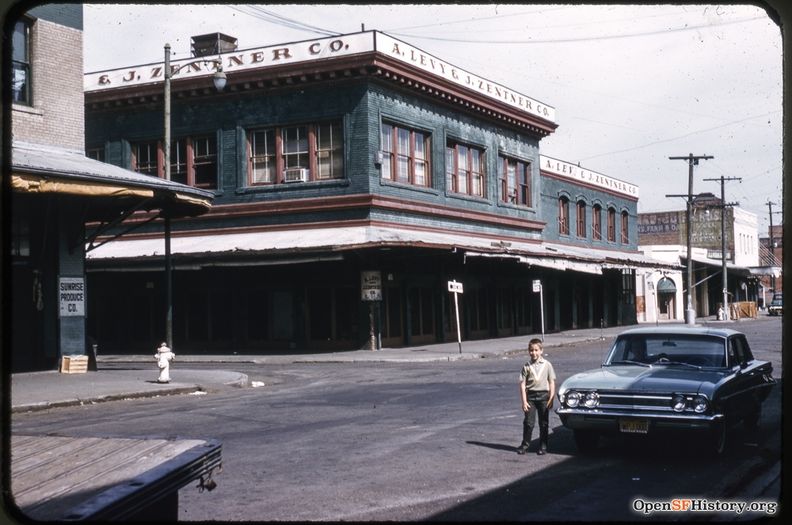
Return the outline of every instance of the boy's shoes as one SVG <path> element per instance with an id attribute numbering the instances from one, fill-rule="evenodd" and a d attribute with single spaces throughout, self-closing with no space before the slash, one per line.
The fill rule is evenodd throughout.
<path id="1" fill-rule="evenodd" d="M 521 446 L 517 448 L 517 452 L 519 455 L 523 455 L 527 452 L 528 448 L 529 447 Z"/>
<path id="2" fill-rule="evenodd" d="M 546 453 L 546 449 L 544 449 L 541 448 L 537 451 L 537 455 L 545 455 Z"/>

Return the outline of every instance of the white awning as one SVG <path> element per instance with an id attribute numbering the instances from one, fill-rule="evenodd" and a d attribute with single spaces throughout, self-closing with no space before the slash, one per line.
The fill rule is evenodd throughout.
<path id="1" fill-rule="evenodd" d="M 360 225 L 343 227 L 294 229 L 208 235 L 190 235 L 183 232 L 172 237 L 171 250 L 173 255 L 191 256 L 195 265 L 195 257 L 206 256 L 239 255 L 288 256 L 314 257 L 319 252 L 339 252 L 355 249 L 383 247 L 408 247 L 444 250 L 463 250 L 467 257 L 492 257 L 512 259 L 528 265 L 557 270 L 601 274 L 604 269 L 647 267 L 673 269 L 676 265 L 651 259 L 639 253 L 610 250 L 592 250 L 551 243 L 496 240 L 489 236 L 473 234 L 468 232 L 457 234 L 383 226 Z M 164 241 L 162 237 L 137 239 L 128 237 L 118 239 L 95 248 L 86 255 L 91 260 L 116 260 L 139 261 L 164 257 Z M 217 261 L 207 262 L 198 265 L 217 265 Z M 254 264 L 248 257 L 244 264 Z"/>

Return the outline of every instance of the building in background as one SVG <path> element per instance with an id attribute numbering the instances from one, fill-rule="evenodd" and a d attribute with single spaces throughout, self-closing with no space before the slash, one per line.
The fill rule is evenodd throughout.
<path id="1" fill-rule="evenodd" d="M 179 352 L 199 352 L 346 349 L 377 346 L 410 346 L 456 339 L 454 302 L 447 282 L 461 282 L 460 315 L 464 340 L 540 333 L 541 305 L 533 283 L 541 282 L 547 331 L 635 323 L 635 269 L 677 266 L 651 260 L 638 252 L 637 186 L 540 154 L 540 140 L 556 130 L 555 108 L 437 58 L 378 31 L 360 33 L 239 50 L 234 38 L 218 33 L 193 37 L 192 58 L 173 61 L 171 178 L 213 192 L 213 209 L 203 216 L 174 222 L 173 251 L 175 274 L 174 344 Z M 116 352 L 136 352 L 162 338 L 162 230 L 143 212 L 132 219 L 142 225 L 135 232 L 90 252 L 88 261 L 90 301 L 97 312 L 89 325 L 102 345 Z M 163 64 L 147 64 L 85 74 L 87 154 L 159 179 L 163 176 Z M 216 93 L 209 80 L 220 64 L 228 80 L 224 92 Z M 212 38 L 222 46 L 205 45 Z"/>
<path id="2" fill-rule="evenodd" d="M 719 307 L 723 301 L 722 264 L 721 213 L 724 213 L 726 238 L 725 247 L 727 262 L 727 284 L 730 302 L 757 301 L 760 295 L 760 275 L 765 271 L 760 263 L 760 251 L 757 215 L 737 207 L 721 207 L 721 200 L 709 192 L 696 195 L 693 203 L 691 239 L 694 281 L 693 285 L 697 318 L 716 315 Z M 686 268 L 687 262 L 686 244 L 687 240 L 686 210 L 675 211 L 640 213 L 638 220 L 639 249 L 648 256 L 670 262 L 677 262 Z M 684 319 L 683 296 L 678 296 L 675 304 L 675 318 Z M 677 277 L 682 282 L 675 282 L 676 288 L 686 290 L 688 286 L 686 273 Z M 663 283 L 652 277 L 654 290 L 659 294 L 658 286 Z M 664 287 L 671 287 L 666 281 Z M 660 300 L 661 310 L 664 303 Z"/>
<path id="3" fill-rule="evenodd" d="M 7 368 L 13 372 L 56 369 L 62 356 L 83 355 L 86 350 L 86 318 L 89 314 L 85 268 L 86 242 L 90 247 L 95 239 L 84 229 L 86 219 L 105 226 L 119 224 L 136 210 L 149 210 L 156 217 L 162 211 L 175 216 L 200 214 L 208 209 L 213 195 L 203 190 L 144 176 L 134 172 L 86 158 L 84 150 L 84 107 L 82 53 L 82 6 L 78 4 L 47 4 L 16 15 L 10 13 L 8 19 L 14 21 L 10 52 L 3 58 L 12 60 L 3 84 L 12 88 L 5 92 L 11 127 L 3 136 L 6 148 L 11 154 L 4 169 L 8 182 L 5 205 L 10 212 L 9 274 L 8 308 L 4 308 L 3 332 L 11 334 L 11 352 L 4 352 Z"/>
<path id="4" fill-rule="evenodd" d="M 783 292 L 783 278 L 782 274 L 783 260 L 783 224 L 778 224 L 768 228 L 768 233 L 766 237 L 760 237 L 760 265 L 766 269 L 765 274 L 761 276 L 760 287 L 760 296 L 761 306 L 766 307 L 773 298 L 774 293 L 779 292 Z"/>

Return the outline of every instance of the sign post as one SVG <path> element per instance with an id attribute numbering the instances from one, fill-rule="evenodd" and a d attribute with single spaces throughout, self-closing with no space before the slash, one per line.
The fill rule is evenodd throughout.
<path id="1" fill-rule="evenodd" d="M 533 292 L 539 292 L 540 296 L 540 310 L 542 342 L 544 342 L 545 327 L 544 318 L 543 288 L 541 282 L 538 278 L 532 281 L 533 288 Z"/>
<path id="2" fill-rule="evenodd" d="M 448 282 L 448 291 L 454 295 L 455 312 L 456 322 L 457 334 L 459 349 L 459 353 L 462 354 L 461 337 L 460 320 L 459 316 L 458 301 L 458 294 L 463 293 L 463 284 L 454 280 Z"/>
<path id="3" fill-rule="evenodd" d="M 379 327 L 380 323 L 375 323 L 375 308 L 379 311 L 379 306 L 382 299 L 382 284 L 381 273 L 378 271 L 361 271 L 361 300 L 369 303 L 369 345 L 371 350 L 377 350 L 381 349 L 381 336 Z"/>

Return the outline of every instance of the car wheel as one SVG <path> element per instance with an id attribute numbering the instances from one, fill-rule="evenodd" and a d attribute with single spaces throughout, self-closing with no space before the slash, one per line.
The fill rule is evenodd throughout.
<path id="1" fill-rule="evenodd" d="M 574 430 L 574 439 L 577 447 L 580 452 L 586 454 L 591 453 L 596 450 L 599 440 L 599 435 L 597 432 L 589 430 L 579 430 Z"/>
<path id="2" fill-rule="evenodd" d="M 711 429 L 708 438 L 707 448 L 710 455 L 715 456 L 720 456 L 724 454 L 728 445 L 728 427 L 725 422 L 721 422 Z"/>

